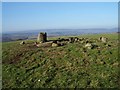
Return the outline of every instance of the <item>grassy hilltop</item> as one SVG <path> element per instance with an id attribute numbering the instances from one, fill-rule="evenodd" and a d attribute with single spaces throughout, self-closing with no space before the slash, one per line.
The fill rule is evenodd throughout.
<path id="1" fill-rule="evenodd" d="M 88 39 L 90 42 L 95 43 L 99 46 L 92 49 L 88 49 L 84 47 L 85 45 L 85 41 L 72 43 L 69 43 L 63 46 L 55 47 L 36 47 L 31 45 L 36 41 L 34 40 L 24 41 L 27 43 L 23 45 L 19 45 L 21 41 L 10 42 L 6 42 L 2 43 L 2 77 L 3 88 L 25 88 L 29 87 L 34 88 L 40 88 L 49 87 L 53 88 L 58 87 L 63 88 L 67 87 L 68 88 L 94 88 L 100 88 L 98 87 L 108 88 L 112 87 L 115 88 L 119 87 L 119 81 L 120 83 L 119 77 L 120 77 L 118 73 L 119 68 L 118 59 L 118 36 L 117 32 L 112 34 L 98 34 L 90 35 L 92 34 L 86 35 L 82 35 L 78 36 L 79 38 L 83 37 Z M 102 36 L 107 37 L 109 41 L 105 44 L 98 40 L 99 36 L 100 38 Z M 59 37 L 54 37 L 56 38 L 48 38 L 51 39 L 49 40 L 58 38 Z M 66 39 L 66 36 L 61 37 Z"/>

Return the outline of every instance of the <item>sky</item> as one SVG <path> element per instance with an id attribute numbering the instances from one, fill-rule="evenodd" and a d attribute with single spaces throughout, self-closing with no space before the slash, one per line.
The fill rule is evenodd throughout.
<path id="1" fill-rule="evenodd" d="M 119 2 L 119 0 L 0 0 L 3 2 Z"/>
<path id="2" fill-rule="evenodd" d="M 116 28 L 118 25 L 118 3 L 116 2 L 3 2 L 2 5 L 2 28 L 3 32 L 18 31 L 30 30 L 49 29 L 74 29 L 93 28 Z"/>
<path id="3" fill-rule="evenodd" d="M 0 1 L 0 38 L 1 38 L 2 26 L 2 3 Z"/>

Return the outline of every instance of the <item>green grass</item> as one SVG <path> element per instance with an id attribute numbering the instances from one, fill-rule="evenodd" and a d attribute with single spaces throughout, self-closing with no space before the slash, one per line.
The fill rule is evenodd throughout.
<path id="1" fill-rule="evenodd" d="M 77 37 L 79 37 L 80 38 L 84 37 L 85 38 L 92 38 L 96 39 L 102 36 L 104 37 L 104 36 L 111 39 L 118 39 L 118 34 L 116 33 L 103 33 L 101 34 L 82 34 L 77 36 Z M 60 37 L 61 38 L 74 37 L 76 37 L 76 36 L 58 36 L 56 37 L 51 37 L 47 39 L 53 39 L 53 40 Z"/>
<path id="2" fill-rule="evenodd" d="M 97 44 L 100 48 L 88 49 L 84 48 L 85 43 L 81 44 L 80 42 L 72 43 L 70 43 L 66 45 L 58 47 L 49 47 L 43 48 L 45 47 L 37 48 L 32 46 L 33 42 L 36 42 L 33 40 L 25 41 L 29 44 L 21 45 L 19 45 L 20 41 L 12 42 L 8 42 L 2 43 L 2 63 L 3 61 L 2 68 L 2 79 L 3 79 L 2 83 L 2 87 L 5 88 L 25 88 L 29 87 L 34 88 L 44 88 L 49 87 L 54 88 L 58 87 L 63 88 L 67 87 L 70 88 L 101 88 L 118 88 L 119 86 L 119 76 L 118 72 L 119 68 L 118 59 L 118 44 L 117 40 L 118 38 L 117 34 L 113 33 L 115 34 L 98 34 L 90 35 L 92 34 L 78 36 L 79 38 L 82 37 L 89 38 L 92 42 Z M 111 45 L 111 47 L 107 46 L 103 43 L 97 40 L 100 36 L 104 36 L 108 38 L 109 40 L 107 43 Z M 48 38 L 51 39 L 55 39 L 59 37 L 55 37 L 53 38 Z M 61 38 L 65 38 L 68 36 L 64 36 Z"/>

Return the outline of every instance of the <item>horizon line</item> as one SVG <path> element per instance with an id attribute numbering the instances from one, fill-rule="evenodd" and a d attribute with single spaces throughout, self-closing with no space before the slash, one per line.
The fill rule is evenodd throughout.
<path id="1" fill-rule="evenodd" d="M 72 29 L 68 28 L 64 29 L 66 28 L 54 28 L 50 29 L 52 28 L 44 29 L 31 29 L 27 30 L 29 29 L 23 30 L 17 30 L 15 31 L 16 30 L 10 31 L 3 31 L 2 29 L 2 32 L 20 32 L 25 31 L 23 32 L 32 31 L 45 30 L 80 30 L 84 29 L 82 30 L 94 29 L 94 30 L 97 29 L 107 29 L 105 30 L 112 29 L 118 29 L 118 27 L 115 27 L 111 28 L 76 28 L 74 29 L 70 28 Z"/>

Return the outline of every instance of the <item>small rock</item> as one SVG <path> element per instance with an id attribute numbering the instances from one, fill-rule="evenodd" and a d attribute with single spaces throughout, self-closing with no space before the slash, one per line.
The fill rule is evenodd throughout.
<path id="1" fill-rule="evenodd" d="M 102 37 L 99 37 L 98 40 L 101 40 Z"/>
<path id="2" fill-rule="evenodd" d="M 60 46 L 64 46 L 64 43 L 61 43 Z"/>
<path id="3" fill-rule="evenodd" d="M 23 41 L 19 43 L 21 44 L 19 45 L 22 45 L 26 43 Z"/>
<path id="4" fill-rule="evenodd" d="M 56 43 L 60 41 L 54 40 L 53 39 L 52 43 Z"/>
<path id="5" fill-rule="evenodd" d="M 106 45 L 106 46 L 111 47 L 111 45 L 107 44 Z"/>
<path id="6" fill-rule="evenodd" d="M 36 44 L 37 47 L 41 46 L 39 45 L 41 44 Z"/>
<path id="7" fill-rule="evenodd" d="M 79 38 L 79 42 L 80 41 L 84 40 L 84 38 Z"/>
<path id="8" fill-rule="evenodd" d="M 40 82 L 42 80 L 39 79 L 38 81 Z"/>
<path id="9" fill-rule="evenodd" d="M 107 43 L 107 38 L 103 37 L 102 37 L 101 41 L 105 43 L 106 41 Z"/>
<path id="10" fill-rule="evenodd" d="M 118 66 L 119 64 L 120 63 L 117 62 L 113 63 L 113 66 Z"/>
<path id="11" fill-rule="evenodd" d="M 78 39 L 78 43 L 80 40 L 81 39 Z"/>
<path id="12" fill-rule="evenodd" d="M 93 45 L 89 43 L 88 43 L 84 46 L 87 47 L 91 47 Z"/>
<path id="13" fill-rule="evenodd" d="M 88 49 L 92 49 L 92 47 L 88 47 Z"/>
<path id="14" fill-rule="evenodd" d="M 69 37 L 69 43 L 72 43 L 73 41 L 73 37 Z"/>
<path id="15" fill-rule="evenodd" d="M 81 44 L 85 43 L 83 42 L 85 41 L 81 41 Z"/>
<path id="16" fill-rule="evenodd" d="M 52 43 L 53 42 L 43 42 L 45 43 L 40 43 L 35 46 L 39 47 L 51 47 Z"/>
<path id="17" fill-rule="evenodd" d="M 43 43 L 43 41 L 38 42 L 41 43 Z"/>
<path id="18" fill-rule="evenodd" d="M 85 43 L 89 43 L 88 39 L 86 42 L 85 40 Z"/>
<path id="19" fill-rule="evenodd" d="M 52 47 L 57 47 L 59 45 L 56 43 L 52 43 Z"/>
<path id="20" fill-rule="evenodd" d="M 84 46 L 87 47 L 85 48 L 92 49 L 93 45 L 92 47 L 92 44 L 88 43 Z"/>
<path id="21" fill-rule="evenodd" d="M 39 43 L 36 42 L 32 45 L 37 45 Z"/>
<path id="22" fill-rule="evenodd" d="M 75 42 L 79 41 L 79 38 L 75 37 L 75 41 L 74 39 Z"/>
<path id="23" fill-rule="evenodd" d="M 56 41 L 56 43 L 60 43 L 60 41 Z"/>
<path id="24" fill-rule="evenodd" d="M 105 37 L 101 37 L 98 39 L 105 43 L 107 42 L 107 38 Z"/>
<path id="25" fill-rule="evenodd" d="M 101 60 L 100 64 L 106 64 L 106 62 L 102 61 Z"/>

